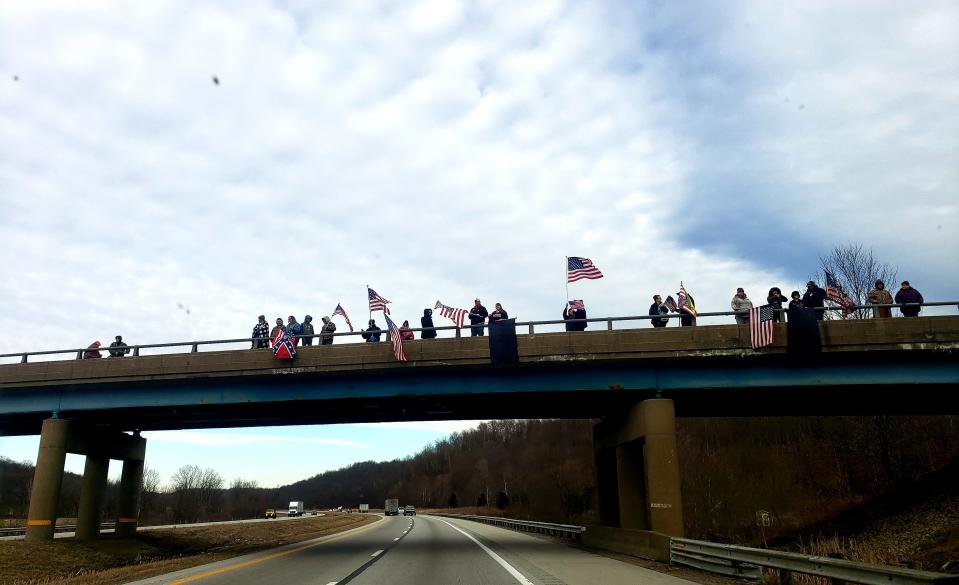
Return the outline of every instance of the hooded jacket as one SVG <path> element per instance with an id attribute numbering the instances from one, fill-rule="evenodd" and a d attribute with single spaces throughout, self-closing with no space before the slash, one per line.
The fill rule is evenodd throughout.
<path id="1" fill-rule="evenodd" d="M 432 318 L 432 309 L 425 309 L 421 318 L 421 327 L 425 329 L 426 328 L 435 327 Z M 437 337 L 437 332 L 434 330 L 425 330 L 421 332 L 421 339 L 432 339 Z"/>
<path id="2" fill-rule="evenodd" d="M 376 326 L 375 320 L 370 319 L 368 324 L 368 328 L 361 334 L 366 342 L 379 342 L 380 340 L 381 331 L 377 325 Z"/>
<path id="3" fill-rule="evenodd" d="M 321 342 L 324 344 L 332 344 L 333 340 L 333 334 L 336 329 L 335 325 L 328 316 L 322 318 L 324 324 L 321 329 Z"/>
<path id="4" fill-rule="evenodd" d="M 916 303 L 920 303 L 924 302 L 922 295 L 918 290 L 911 288 L 905 289 L 900 289 L 895 296 L 895 300 L 897 304 Z M 905 316 L 916 316 L 921 312 L 921 307 L 917 306 L 912 307 L 901 307 L 900 312 Z"/>

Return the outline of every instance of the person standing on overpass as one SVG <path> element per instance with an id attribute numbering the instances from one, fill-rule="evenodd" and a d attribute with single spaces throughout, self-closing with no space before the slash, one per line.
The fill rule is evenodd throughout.
<path id="1" fill-rule="evenodd" d="M 283 324 L 282 318 L 277 318 L 275 327 L 271 330 L 270 335 L 271 340 L 276 338 L 280 334 L 286 330 Z"/>
<path id="2" fill-rule="evenodd" d="M 335 325 L 329 317 L 322 317 L 323 325 L 321 329 L 321 345 L 329 345 L 333 344 L 334 337 L 333 334 L 336 329 Z"/>
<path id="3" fill-rule="evenodd" d="M 289 315 L 288 318 L 288 323 L 286 329 L 293 337 L 292 341 L 294 345 L 294 347 L 298 344 L 299 340 L 298 336 L 302 334 L 302 325 L 298 323 L 293 315 Z"/>
<path id="4" fill-rule="evenodd" d="M 379 342 L 381 333 L 379 328 L 376 323 L 374 319 L 370 319 L 368 324 L 368 328 L 361 334 L 366 342 Z"/>
<path id="5" fill-rule="evenodd" d="M 824 320 L 825 311 L 821 310 L 817 310 L 823 308 L 826 297 L 826 291 L 816 285 L 814 281 L 807 281 L 807 290 L 802 299 L 804 307 L 816 310 L 816 315 L 817 320 Z"/>
<path id="6" fill-rule="evenodd" d="M 83 354 L 83 359 L 93 359 L 102 357 L 98 348 L 102 347 L 101 346 L 101 342 L 97 340 L 90 344 L 87 349 Z"/>
<path id="7" fill-rule="evenodd" d="M 302 335 L 306 336 L 310 336 L 314 335 L 314 327 L 312 323 L 312 316 L 307 315 L 304 317 L 304 321 L 301 326 L 302 330 Z M 304 337 L 302 340 L 302 346 L 313 346 L 313 337 Z"/>
<path id="8" fill-rule="evenodd" d="M 895 301 L 897 304 L 918 303 L 924 303 L 923 297 L 919 291 L 911 287 L 909 281 L 902 281 L 900 290 L 895 294 Z M 921 311 L 921 306 L 900 307 L 901 314 L 905 317 L 917 317 Z"/>
<path id="9" fill-rule="evenodd" d="M 252 336 L 254 339 L 250 348 L 267 348 L 269 345 L 269 340 L 267 339 L 269 332 L 269 327 L 264 315 L 259 315 L 257 324 L 254 327 Z"/>
<path id="10" fill-rule="evenodd" d="M 653 302 L 650 307 L 648 313 L 649 315 L 655 317 L 651 321 L 653 328 L 661 328 L 666 327 L 668 323 L 668 319 L 661 318 L 658 316 L 667 314 L 669 311 L 668 307 L 664 304 L 660 295 L 653 295 Z"/>
<path id="11" fill-rule="evenodd" d="M 126 344 L 122 341 L 122 336 L 117 335 L 114 342 L 111 343 L 109 351 L 110 357 L 123 357 L 131 351 Z"/>
<path id="12" fill-rule="evenodd" d="M 421 318 L 421 327 L 425 329 L 421 333 L 421 339 L 432 339 L 437 337 L 437 331 L 428 329 L 434 327 L 434 324 L 432 318 L 432 310 L 428 308 L 423 310 L 423 315 Z"/>
<path id="13" fill-rule="evenodd" d="M 874 287 L 867 295 L 867 303 L 874 305 L 890 305 L 894 302 L 891 293 L 885 289 L 883 280 L 876 280 Z M 891 307 L 879 307 L 873 309 L 873 318 L 892 318 Z"/>
<path id="14" fill-rule="evenodd" d="M 508 319 L 508 313 L 502 307 L 501 303 L 496 303 L 495 308 L 493 312 L 489 314 L 489 323 L 493 323 L 499 321 Z"/>
<path id="15" fill-rule="evenodd" d="M 784 320 L 783 303 L 787 303 L 788 299 L 781 293 L 781 289 L 778 287 L 772 287 L 769 291 L 767 298 L 767 302 L 771 305 L 774 310 L 773 317 L 773 322 L 781 322 Z"/>
<path id="16" fill-rule="evenodd" d="M 471 336 L 484 336 L 484 328 L 481 326 L 476 326 L 484 324 L 488 315 L 488 311 L 481 303 L 480 299 L 476 298 L 474 302 L 474 306 L 470 311 L 468 315 L 472 326 L 471 329 Z"/>
<path id="17" fill-rule="evenodd" d="M 753 308 L 753 304 L 748 298 L 743 288 L 739 288 L 737 288 L 737 292 L 731 300 L 731 308 L 738 313 L 746 312 L 746 314 L 739 314 L 735 315 L 736 324 L 747 324 L 749 321 L 748 311 Z"/>

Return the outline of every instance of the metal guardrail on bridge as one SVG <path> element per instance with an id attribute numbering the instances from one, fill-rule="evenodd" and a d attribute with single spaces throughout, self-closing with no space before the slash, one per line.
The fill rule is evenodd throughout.
<path id="1" fill-rule="evenodd" d="M 521 328 L 527 328 L 529 335 L 535 335 L 535 326 L 547 326 L 564 325 L 570 323 L 606 323 L 606 330 L 613 330 L 614 323 L 633 321 L 645 321 L 654 319 L 677 320 L 683 316 L 679 312 L 661 315 L 641 315 L 563 320 L 553 320 L 516 322 L 517 333 L 522 335 Z M 224 345 L 264 341 L 265 338 L 233 338 L 229 339 L 202 340 L 162 343 L 129 345 L 122 348 L 131 352 L 134 357 L 139 356 L 142 349 L 160 349 L 182 347 L 190 347 L 189 353 L 197 353 L 200 346 Z M 109 352 L 109 347 L 92 348 L 87 347 L 0 354 L 0 358 L 20 358 L 20 363 L 28 363 L 29 356 L 39 356 L 63 354 L 72 354 L 77 361 L 83 359 L 83 354 L 88 351 Z M 870 310 L 878 308 L 901 308 L 905 306 L 915 306 L 930 307 L 959 305 L 959 301 L 938 301 L 921 303 L 878 305 L 859 305 L 847 308 L 852 311 L 861 309 Z M 456 337 L 460 337 L 463 329 L 475 327 L 485 329 L 490 328 L 490 323 L 485 322 L 477 325 L 466 324 L 461 328 L 454 325 L 425 328 L 409 328 L 412 332 L 454 330 Z M 317 333 L 313 335 L 297 336 L 298 339 L 315 339 L 327 335 L 335 337 L 360 336 L 366 331 L 353 331 L 328 334 Z M 721 311 L 717 312 L 698 312 L 696 318 L 702 318 L 745 315 L 749 312 Z M 843 311 L 842 307 L 822 307 L 813 309 L 820 312 Z M 374 331 L 383 337 L 388 331 L 381 329 Z"/>
<path id="2" fill-rule="evenodd" d="M 496 526 L 512 529 L 538 533 L 567 538 L 578 539 L 582 533 L 586 531 L 585 526 L 559 524 L 521 520 L 498 517 L 452 514 L 431 512 L 429 515 L 474 521 Z"/>
<path id="3" fill-rule="evenodd" d="M 959 575 L 954 575 L 864 563 L 819 556 L 765 549 L 759 549 L 680 538 L 670 538 L 670 562 L 730 576 L 749 578 L 758 582 L 762 582 L 762 568 L 778 569 L 782 573 L 798 573 L 830 579 L 835 583 L 847 582 L 868 585 L 959 585 Z M 788 578 L 781 578 L 781 583 L 790 582 Z"/>

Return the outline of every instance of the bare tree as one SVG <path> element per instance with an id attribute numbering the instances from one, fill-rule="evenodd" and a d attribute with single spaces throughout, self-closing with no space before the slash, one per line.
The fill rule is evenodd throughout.
<path id="1" fill-rule="evenodd" d="M 836 280 L 846 295 L 854 301 L 856 305 L 864 305 L 869 291 L 873 288 L 876 280 L 882 280 L 888 287 L 894 284 L 898 272 L 897 268 L 877 259 L 871 248 L 866 248 L 862 243 L 850 243 L 843 245 L 837 245 L 827 254 L 819 256 L 820 269 L 831 274 Z M 871 309 L 858 309 L 850 315 L 856 318 L 871 318 Z"/>
<path id="2" fill-rule="evenodd" d="M 153 518 L 158 499 L 160 489 L 161 477 L 157 470 L 149 467 L 145 467 L 142 475 L 141 496 L 140 516 L 141 520 L 148 520 Z"/>

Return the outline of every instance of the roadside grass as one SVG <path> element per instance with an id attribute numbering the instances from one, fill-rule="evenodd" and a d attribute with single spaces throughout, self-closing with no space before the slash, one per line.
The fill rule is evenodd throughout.
<path id="1" fill-rule="evenodd" d="M 303 541 L 353 528 L 376 521 L 377 515 L 342 514 L 280 522 L 267 521 L 252 523 L 169 529 L 141 532 L 133 539 L 120 539 L 106 534 L 96 541 L 83 542 L 70 538 L 58 539 L 52 542 L 0 541 L 0 585 L 113 585 L 221 560 L 282 545 Z"/>

